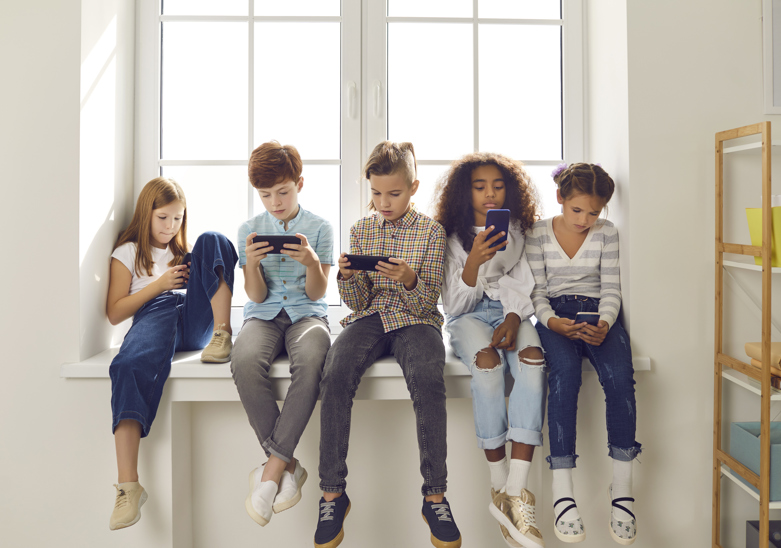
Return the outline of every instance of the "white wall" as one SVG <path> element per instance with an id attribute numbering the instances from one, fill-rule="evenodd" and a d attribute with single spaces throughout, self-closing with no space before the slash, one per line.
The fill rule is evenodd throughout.
<path id="1" fill-rule="evenodd" d="M 641 530 L 643 546 L 710 546 L 712 469 L 714 257 L 714 133 L 771 118 L 777 124 L 780 118 L 763 115 L 762 91 L 761 1 L 664 0 L 655 2 L 627 2 L 628 30 L 629 101 L 630 227 L 632 234 L 632 335 L 635 352 L 653 357 L 654 371 L 638 384 L 640 440 L 645 448 L 636 489 L 640 516 L 653 516 Z M 747 516 L 758 517 L 758 505 L 728 484 L 728 512 L 747 511 L 747 515 L 732 520 L 723 545 L 742 546 Z M 758 182 L 733 180 L 745 192 L 757 195 Z M 754 319 L 747 310 L 735 307 L 738 321 Z M 753 417 L 758 420 L 759 402 L 754 398 Z"/>
<path id="2" fill-rule="evenodd" d="M 90 351 L 85 333 L 107 329 L 87 316 L 99 306 L 104 284 L 101 249 L 108 249 L 128 210 L 124 182 L 132 179 L 129 160 L 128 85 L 126 38 L 119 38 L 114 79 L 92 93 L 117 100 L 114 122 L 91 134 L 84 128 L 92 113 L 82 104 L 81 66 L 117 14 L 117 37 L 129 35 L 128 2 L 49 1 L 4 3 L 0 20 L 1 107 L 0 152 L 2 194 L 0 227 L 6 236 L 7 259 L 0 270 L 0 286 L 9 289 L 1 331 L 6 366 L 0 388 L 0 480 L 5 493 L 0 504 L 0 542 L 5 546 L 153 546 L 162 543 L 149 516 L 131 529 L 110 534 L 106 525 L 112 504 L 115 469 L 110 422 L 108 381 L 62 381 L 58 376 L 59 365 Z M 606 33 L 589 41 L 590 160 L 613 164 L 622 210 L 614 212 L 625 236 L 631 232 L 631 331 L 635 353 L 652 357 L 653 372 L 638 374 L 638 439 L 645 447 L 635 474 L 641 537 L 634 546 L 709 546 L 711 509 L 713 245 L 713 133 L 768 118 L 762 114 L 760 1 L 660 0 L 652 3 L 613 1 L 588 3 L 589 29 Z M 302 503 L 261 530 L 243 514 L 245 475 L 261 458 L 239 403 L 193 405 L 193 485 L 196 546 L 213 546 L 228 538 L 230 546 L 309 544 L 316 520 L 318 411 L 302 440 L 300 455 L 311 476 Z M 406 402 L 356 402 L 349 483 L 354 502 L 344 546 L 428 545 L 425 527 L 416 510 L 420 502 L 412 412 Z M 450 496 L 467 545 L 503 546 L 498 530 L 487 512 L 487 472 L 475 444 L 469 399 L 448 401 Z M 593 373 L 585 378 L 581 402 L 577 491 L 589 533 L 588 546 L 608 546 L 606 486 L 610 478 L 601 390 Z M 93 193 L 102 175 L 83 163 L 105 153 L 114 155 L 104 175 L 114 196 L 101 195 L 94 210 L 84 210 L 86 188 Z M 534 477 L 547 546 L 560 546 L 551 532 L 547 470 Z M 736 515 L 751 503 L 728 488 Z M 402 524 L 391 531 L 377 524 L 387 512 Z M 728 533 L 738 546 L 743 516 L 737 516 Z M 142 457 L 141 475 L 152 476 L 156 463 Z M 628 100 L 619 88 L 603 89 L 603 80 L 628 89 Z M 90 135 L 103 135 L 111 144 L 83 140 Z M 393 503 L 383 506 L 375 494 L 389 494 Z M 111 220 L 109 205 L 124 200 Z M 84 226 L 92 227 L 93 240 L 84 239 Z M 538 466 L 548 451 L 544 447 L 535 458 Z M 626 61 L 620 52 L 625 33 Z"/>

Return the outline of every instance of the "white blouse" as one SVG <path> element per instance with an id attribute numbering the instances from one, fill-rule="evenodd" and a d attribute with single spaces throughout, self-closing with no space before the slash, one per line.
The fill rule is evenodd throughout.
<path id="1" fill-rule="evenodd" d="M 460 240 L 455 233 L 448 237 L 445 262 L 445 268 L 442 295 L 445 313 L 451 316 L 457 316 L 472 311 L 485 293 L 490 299 L 502 302 L 505 317 L 508 313 L 516 313 L 522 321 L 534 315 L 531 293 L 534 287 L 534 279 L 525 254 L 525 238 L 521 231 L 511 224 L 508 235 L 508 243 L 505 249 L 497 252 L 494 257 L 479 267 L 476 287 L 470 287 L 463 281 L 462 276 L 468 253 L 464 249 Z M 474 234 L 482 231 L 485 227 L 473 227 Z"/>

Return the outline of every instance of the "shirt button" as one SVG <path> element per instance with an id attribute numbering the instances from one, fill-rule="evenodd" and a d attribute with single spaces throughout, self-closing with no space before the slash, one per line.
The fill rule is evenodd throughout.
<path id="1" fill-rule="evenodd" d="M 283 221 L 279 221 L 279 224 L 282 225 L 283 225 Z"/>
<path id="2" fill-rule="evenodd" d="M 281 258 L 281 262 L 285 262 L 285 258 Z"/>
<path id="3" fill-rule="evenodd" d="M 287 296 L 283 296 L 283 300 L 287 300 Z"/>
<path id="4" fill-rule="evenodd" d="M 283 280 L 283 284 L 286 284 L 286 280 Z"/>

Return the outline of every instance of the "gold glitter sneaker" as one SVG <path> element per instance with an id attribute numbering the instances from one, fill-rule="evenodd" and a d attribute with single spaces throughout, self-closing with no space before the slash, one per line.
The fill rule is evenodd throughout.
<path id="1" fill-rule="evenodd" d="M 507 531 L 512 539 L 525 548 L 544 548 L 544 541 L 541 533 L 537 527 L 535 513 L 535 496 L 526 489 L 522 489 L 520 496 L 510 496 L 503 490 L 496 494 L 489 506 L 490 512 Z"/>

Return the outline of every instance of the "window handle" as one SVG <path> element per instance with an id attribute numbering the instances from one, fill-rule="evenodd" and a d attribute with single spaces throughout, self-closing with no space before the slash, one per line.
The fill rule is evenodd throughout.
<path id="1" fill-rule="evenodd" d="M 380 118 L 381 106 L 381 89 L 382 85 L 379 80 L 375 80 L 373 84 L 374 113 L 375 118 Z"/>
<path id="2" fill-rule="evenodd" d="M 357 87 L 354 81 L 347 82 L 348 117 L 352 119 L 355 119 L 357 115 L 357 110 L 356 106 L 357 100 Z"/>

